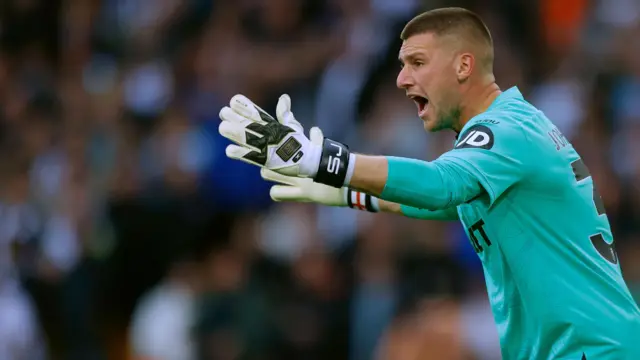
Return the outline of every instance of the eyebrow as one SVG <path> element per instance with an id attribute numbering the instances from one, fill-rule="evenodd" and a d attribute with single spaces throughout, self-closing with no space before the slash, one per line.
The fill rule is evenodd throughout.
<path id="1" fill-rule="evenodd" d="M 398 60 L 399 60 L 401 64 L 403 64 L 405 63 L 405 59 L 408 61 L 415 60 L 417 57 L 424 56 L 417 52 L 412 52 L 407 55 L 404 56 L 404 58 L 399 54 L 398 56 Z"/>

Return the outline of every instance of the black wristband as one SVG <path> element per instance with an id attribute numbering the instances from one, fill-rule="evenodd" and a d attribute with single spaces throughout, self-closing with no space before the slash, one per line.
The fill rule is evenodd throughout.
<path id="1" fill-rule="evenodd" d="M 374 212 L 378 212 L 378 209 L 374 206 L 373 202 L 373 198 L 371 195 L 350 189 L 347 189 L 347 206 L 350 208 L 359 210 L 363 211 Z"/>
<path id="2" fill-rule="evenodd" d="M 348 146 L 329 139 L 325 138 L 323 142 L 323 147 L 318 170 L 313 181 L 334 187 L 339 188 L 343 186 L 347 174 L 350 157 Z"/>

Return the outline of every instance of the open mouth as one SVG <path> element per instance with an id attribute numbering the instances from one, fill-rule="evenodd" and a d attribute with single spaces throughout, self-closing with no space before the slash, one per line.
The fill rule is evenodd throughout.
<path id="1" fill-rule="evenodd" d="M 416 103 L 418 110 L 419 116 L 422 116 L 426 111 L 429 102 L 428 98 L 422 96 L 416 95 L 410 95 L 410 98 Z"/>

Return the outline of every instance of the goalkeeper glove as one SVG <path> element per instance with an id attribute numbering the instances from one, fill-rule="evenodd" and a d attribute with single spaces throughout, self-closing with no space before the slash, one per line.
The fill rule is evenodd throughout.
<path id="1" fill-rule="evenodd" d="M 374 212 L 379 212 L 378 199 L 370 195 L 359 192 L 346 187 L 337 188 L 314 182 L 312 179 L 284 175 L 263 167 L 261 170 L 261 176 L 266 180 L 278 183 L 281 185 L 274 185 L 270 190 L 270 195 L 273 200 L 280 202 L 285 201 L 309 203 L 315 203 L 330 206 L 344 207 L 346 206 L 360 210 Z M 320 146 L 325 139 L 320 128 L 314 127 L 310 129 L 310 143 Z"/>
<path id="2" fill-rule="evenodd" d="M 346 207 L 369 212 L 380 212 L 378 198 L 346 187 L 337 188 L 318 183 L 308 178 L 302 178 L 283 175 L 268 169 L 264 168 L 260 170 L 263 179 L 281 184 L 272 186 L 270 190 L 270 195 L 273 200 L 279 202 L 288 202 L 315 203 L 329 206 Z"/>
<path id="3" fill-rule="evenodd" d="M 313 142 L 305 136 L 303 127 L 295 118 L 291 111 L 291 100 L 287 94 L 280 96 L 276 110 L 276 119 L 242 95 L 237 95 L 232 98 L 229 106 L 223 108 L 220 113 L 221 123 L 218 129 L 221 135 L 233 141 L 236 145 L 229 145 L 226 150 L 227 156 L 271 170 L 283 175 L 312 179 L 316 182 L 337 188 L 341 188 L 348 179 L 350 170 L 349 165 L 354 163 L 353 156 L 346 145 L 325 138 L 320 142 Z"/>

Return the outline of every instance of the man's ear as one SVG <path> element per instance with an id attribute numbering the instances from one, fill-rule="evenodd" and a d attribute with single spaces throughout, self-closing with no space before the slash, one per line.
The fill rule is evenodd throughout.
<path id="1" fill-rule="evenodd" d="M 471 75 L 474 69 L 475 64 L 475 60 L 474 56 L 470 53 L 463 53 L 458 56 L 456 67 L 456 72 L 457 78 L 459 83 L 464 83 Z"/>

